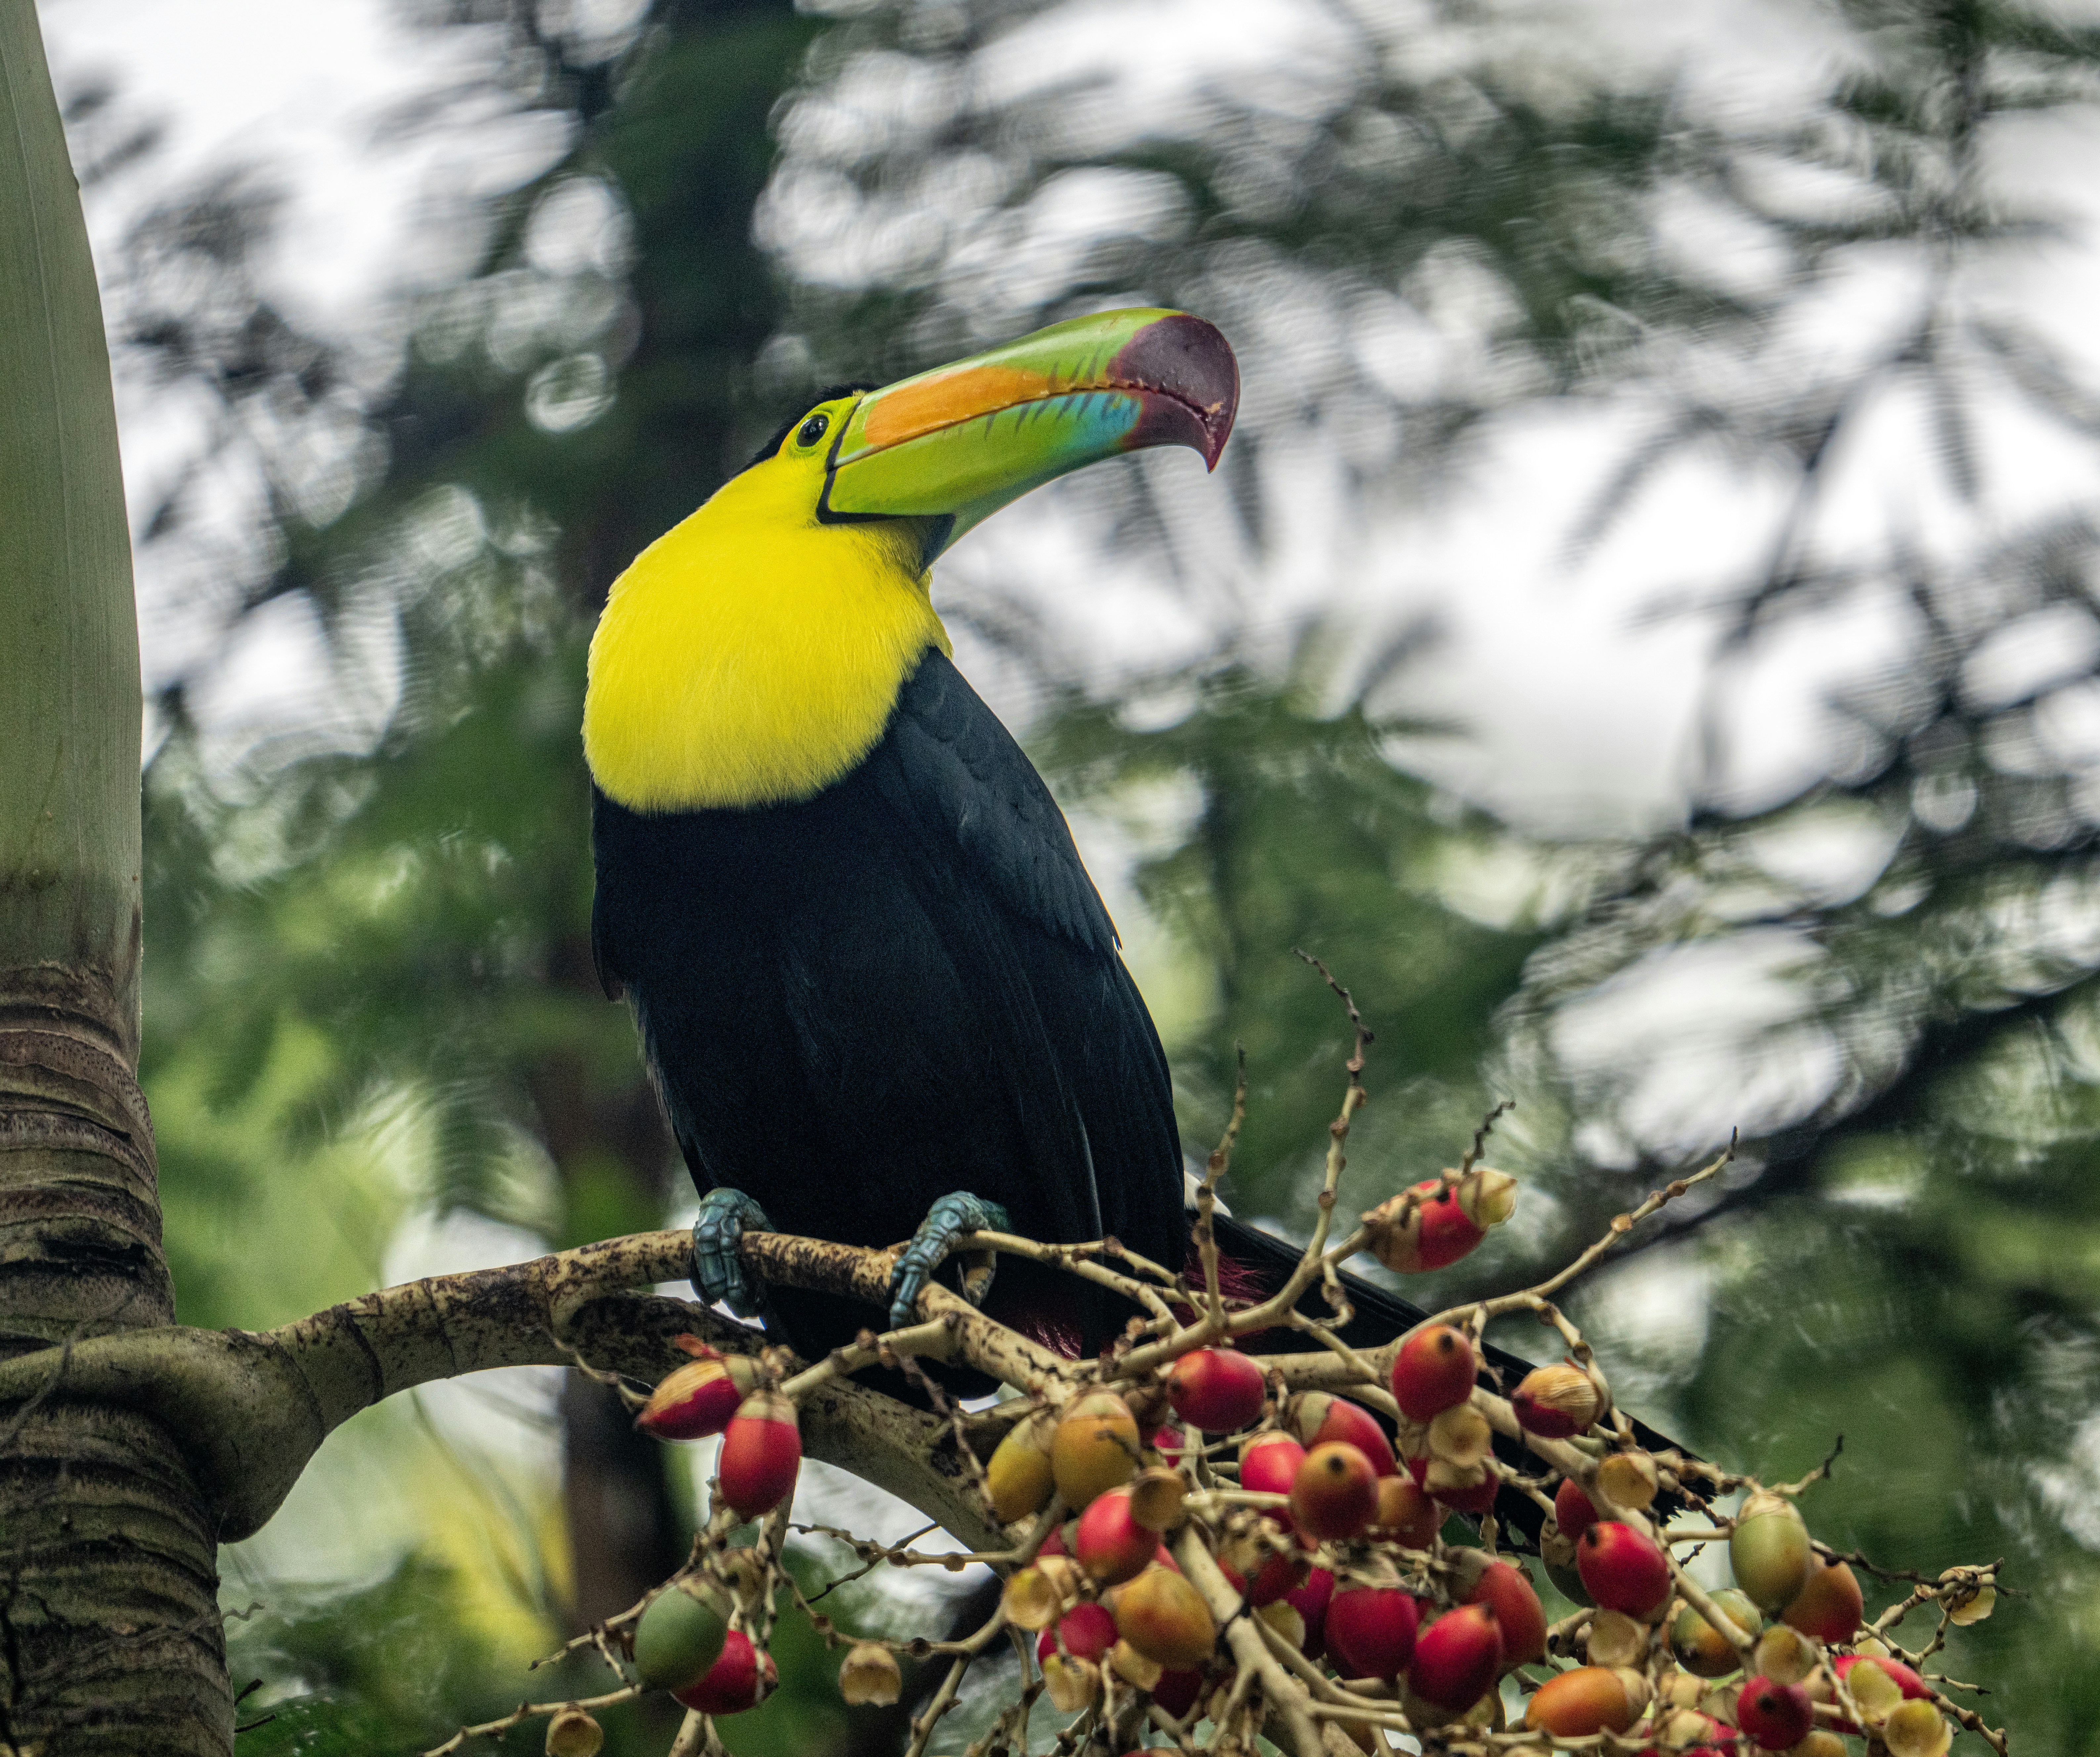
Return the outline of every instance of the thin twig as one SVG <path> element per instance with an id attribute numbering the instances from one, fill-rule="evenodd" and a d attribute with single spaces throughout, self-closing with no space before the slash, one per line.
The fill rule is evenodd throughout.
<path id="1" fill-rule="evenodd" d="M 496 1720 L 463 1728 L 445 1742 L 423 1753 L 421 1757 L 448 1757 L 474 1740 L 496 1737 L 507 1733 L 532 1720 L 549 1718 L 569 1707 L 590 1711 L 610 1706 L 639 1698 L 646 1693 L 638 1684 L 591 1698 L 539 1703 L 523 1703 L 510 1714 Z"/>
<path id="2" fill-rule="evenodd" d="M 1661 1190 L 1653 1191 L 1632 1211 L 1615 1216 L 1604 1235 L 1583 1251 L 1568 1265 L 1541 1282 L 1515 1293 L 1455 1306 L 1437 1314 L 1435 1322 L 1456 1323 L 1475 1314 L 1482 1320 L 1512 1310 L 1520 1310 L 1546 1299 L 1590 1269 L 1642 1222 L 1695 1187 L 1718 1175 L 1736 1157 L 1736 1136 L 1732 1131 L 1729 1144 L 1712 1162 L 1684 1178 L 1674 1180 Z"/>
<path id="3" fill-rule="evenodd" d="M 1477 1162 L 1484 1149 L 1485 1141 L 1500 1116 L 1515 1108 L 1515 1099 L 1505 1099 L 1498 1102 L 1488 1112 L 1475 1131 L 1470 1145 L 1462 1156 L 1457 1176 L 1462 1179 Z"/>
<path id="4" fill-rule="evenodd" d="M 1210 1155 L 1198 1196 L 1198 1217 L 1193 1231 L 1203 1277 L 1206 1309 L 1215 1332 L 1222 1335 L 1227 1316 L 1220 1288 L 1219 1261 L 1214 1226 L 1217 1186 L 1229 1167 L 1230 1159 L 1245 1120 L 1247 1085 L 1245 1044 L 1235 1043 L 1236 1072 L 1233 1099 L 1229 1121 L 1217 1147 Z"/>

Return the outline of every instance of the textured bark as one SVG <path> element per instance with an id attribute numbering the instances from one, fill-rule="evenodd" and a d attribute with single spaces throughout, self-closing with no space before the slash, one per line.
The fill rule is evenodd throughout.
<path id="1" fill-rule="evenodd" d="M 0 1742 L 46 1755 L 154 1752 L 220 1757 L 232 1748 L 232 1720 L 216 1598 L 215 1530 L 177 1438 L 148 1411 L 74 1394 L 65 1370 L 74 1347 L 167 1323 L 172 1315 L 149 1122 L 135 1077 L 139 944 L 139 678 L 128 548 L 108 365 L 84 226 L 30 0 L 0 0 L 0 1356 L 60 1346 L 32 1397 L 0 1407 Z"/>

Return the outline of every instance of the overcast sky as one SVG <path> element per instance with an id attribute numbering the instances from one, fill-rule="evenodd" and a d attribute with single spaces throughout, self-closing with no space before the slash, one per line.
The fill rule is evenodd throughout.
<path id="1" fill-rule="evenodd" d="M 1448 501 L 1379 521 L 1351 516 L 1312 469 L 1289 502 L 1302 530 L 1250 563 L 1242 610 L 1259 627 L 1316 608 L 1393 621 L 1432 610 L 1454 636 L 1438 663 L 1411 678 L 1406 707 L 1464 720 L 1476 736 L 1436 759 L 1453 782 L 1542 824 L 1591 828 L 1669 817 L 1682 798 L 1709 676 L 1710 627 L 1702 619 L 1639 619 L 1665 592 L 1699 594 L 1761 543 L 1780 489 L 1693 458 L 1661 475 L 1629 519 L 1578 567 L 1568 564 L 1565 534 L 1648 411 L 1531 407 L 1484 432 Z M 90 231 L 105 255 L 143 206 L 174 186 L 227 168 L 259 171 L 285 195 L 272 287 L 297 318 L 335 334 L 386 332 L 388 297 L 409 280 L 449 271 L 432 213 L 531 177 L 562 150 L 558 123 L 505 112 L 476 81 L 495 44 L 483 32 L 411 29 L 382 0 L 40 0 L 60 89 L 112 80 L 126 116 L 165 126 L 165 148 L 90 197 Z M 1580 50 L 1631 70 L 1670 65 L 1739 117 L 1795 114 L 1832 75 L 1840 43 L 1820 8 L 1793 0 L 1614 0 L 1608 6 L 1512 9 L 1543 30 L 1581 19 Z M 1116 30 L 1043 32 L 1008 59 L 1012 80 L 1047 80 L 1081 70 L 1112 39 L 1117 67 L 1141 69 L 1146 108 L 1167 110 L 1206 73 L 1240 78 L 1308 53 L 1307 11 L 1277 0 L 1233 0 L 1233 29 L 1220 29 L 1220 0 L 1137 0 L 1116 7 Z M 1052 627 L 1110 667 L 1137 672 L 1201 645 L 1202 610 L 1140 563 L 1078 592 L 1059 571 L 1054 502 L 995 521 L 946 564 L 959 579 L 1019 568 L 1042 577 Z M 2070 234 L 1981 297 L 2014 305 L 2090 364 L 2100 275 L 2093 230 L 2100 130 L 2059 122 L 1994 131 L 1996 165 L 2011 183 L 2067 216 Z M 1886 621 L 1867 611 L 1824 623 L 1728 684 L 1749 786 L 1776 794 L 1826 760 L 1833 725 L 1816 705 L 1827 682 L 1891 639 Z M 1826 540 L 1839 549 L 1938 516 L 1915 443 L 1882 445 L 1846 478 L 1824 513 Z M 319 637 L 291 605 L 242 644 L 215 696 L 218 712 L 267 719 L 310 697 Z M 1782 339 L 1789 371 L 1811 373 L 1873 337 L 1904 286 L 1863 263 Z M 144 504 L 197 439 L 179 410 L 127 394 L 121 411 L 134 507 Z M 141 582 L 149 678 L 189 665 L 214 624 L 170 609 L 187 601 L 148 566 Z M 2061 478 L 2064 449 L 2010 427 L 1992 437 L 2017 509 L 2085 490 Z M 585 28 L 615 32 L 633 18 L 634 0 L 593 0 L 569 11 Z M 416 128 L 389 126 L 406 105 L 430 106 Z M 1133 33 L 1160 52 L 1132 55 Z M 463 89 L 479 100 L 431 103 Z"/>

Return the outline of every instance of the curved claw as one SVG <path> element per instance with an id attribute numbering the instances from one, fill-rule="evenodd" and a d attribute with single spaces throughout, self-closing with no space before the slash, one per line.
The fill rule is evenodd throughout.
<path id="1" fill-rule="evenodd" d="M 760 1314 L 763 1295 L 754 1292 L 744 1273 L 737 1247 L 743 1230 L 766 1231 L 775 1230 L 760 1204 L 743 1191 L 730 1187 L 717 1187 L 704 1195 L 693 1230 L 693 1284 L 705 1303 L 722 1302 L 740 1317 L 754 1317 Z"/>
<path id="2" fill-rule="evenodd" d="M 959 1191 L 936 1200 L 894 1267 L 890 1284 L 892 1297 L 889 1320 L 891 1329 L 903 1328 L 913 1322 L 916 1301 L 926 1283 L 946 1257 L 958 1235 L 973 1231 L 1011 1231 L 1010 1219 L 1003 1205 Z M 981 1304 L 992 1282 L 988 1271 L 968 1290 L 973 1302 Z"/>

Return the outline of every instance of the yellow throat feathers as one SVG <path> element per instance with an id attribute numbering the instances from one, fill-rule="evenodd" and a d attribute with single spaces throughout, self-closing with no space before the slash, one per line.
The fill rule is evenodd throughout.
<path id="1" fill-rule="evenodd" d="M 898 690 L 929 646 L 952 650 L 931 604 L 916 530 L 902 524 L 820 525 L 813 517 L 817 483 L 783 456 L 735 477 L 695 513 L 648 547 L 615 583 L 591 644 L 584 725 L 585 757 L 599 787 L 629 809 L 656 812 L 757 806 L 808 799 L 847 774 L 879 742 Z"/>

